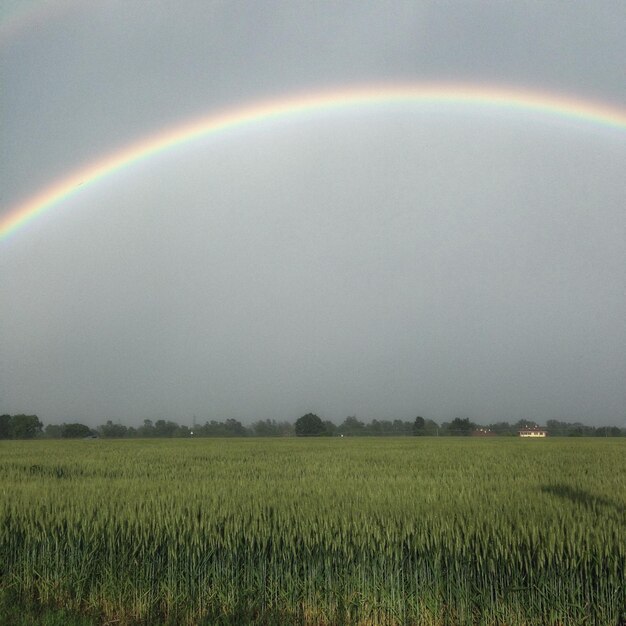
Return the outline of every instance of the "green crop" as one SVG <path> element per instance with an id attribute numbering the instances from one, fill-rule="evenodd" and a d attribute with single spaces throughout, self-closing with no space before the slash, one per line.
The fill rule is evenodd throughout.
<path id="1" fill-rule="evenodd" d="M 0 588 L 18 599 L 94 617 L 94 622 L 122 624 L 186 624 L 437 625 L 452 624 L 569 625 L 576 624 L 617 625 L 626 614 L 626 440 L 545 440 L 438 438 L 338 439 L 61 441 L 1 442 L 0 447 Z"/>

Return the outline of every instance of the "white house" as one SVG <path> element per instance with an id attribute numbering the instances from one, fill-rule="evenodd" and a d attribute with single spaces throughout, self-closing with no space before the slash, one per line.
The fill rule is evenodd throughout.
<path id="1" fill-rule="evenodd" d="M 537 428 L 531 428 L 529 429 L 525 429 L 518 431 L 520 437 L 533 438 L 545 438 L 547 435 L 547 431 L 543 429 Z"/>

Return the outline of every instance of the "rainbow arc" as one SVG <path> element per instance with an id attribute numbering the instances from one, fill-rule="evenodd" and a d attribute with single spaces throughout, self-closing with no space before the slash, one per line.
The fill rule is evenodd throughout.
<path id="1" fill-rule="evenodd" d="M 4 212 L 0 219 L 0 241 L 41 215 L 59 205 L 78 190 L 95 183 L 121 169 L 175 147 L 212 134 L 267 121 L 337 109 L 399 103 L 422 105 L 432 104 L 505 109 L 539 113 L 546 116 L 575 120 L 588 124 L 607 127 L 620 131 L 626 131 L 626 110 L 605 104 L 572 97 L 528 90 L 456 84 L 411 84 L 407 85 L 383 85 L 360 87 L 267 100 L 211 114 L 156 133 L 78 169 L 31 197 Z"/>

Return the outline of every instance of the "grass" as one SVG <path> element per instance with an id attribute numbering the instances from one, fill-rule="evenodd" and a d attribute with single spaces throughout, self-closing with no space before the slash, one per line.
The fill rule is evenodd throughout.
<path id="1" fill-rule="evenodd" d="M 385 624 L 617 625 L 626 613 L 626 441 L 621 439 L 560 439 L 546 440 L 438 438 L 335 439 L 62 441 L 0 442 L 0 616 L 3 624 L 105 624 Z M 19 622 L 18 613 L 36 620 Z"/>

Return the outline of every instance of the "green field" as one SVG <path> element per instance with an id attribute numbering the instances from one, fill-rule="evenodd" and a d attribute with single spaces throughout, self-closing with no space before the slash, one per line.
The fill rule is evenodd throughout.
<path id="1" fill-rule="evenodd" d="M 626 614 L 626 439 L 561 439 L 543 440 L 406 437 L 395 439 L 112 440 L 0 442 L 0 624 L 385 624 L 508 624 L 512 625 L 585 624 L 617 626 Z"/>

